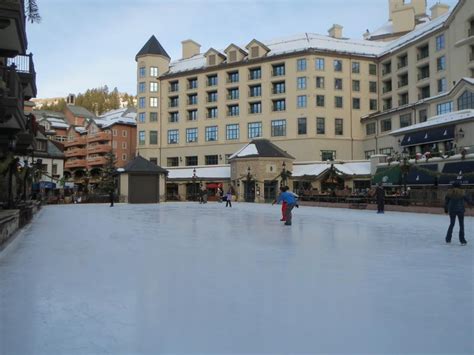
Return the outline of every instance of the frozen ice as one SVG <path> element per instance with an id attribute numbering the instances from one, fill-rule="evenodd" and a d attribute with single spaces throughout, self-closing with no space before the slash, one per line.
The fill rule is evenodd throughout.
<path id="1" fill-rule="evenodd" d="M 176 202 L 153 205 L 76 205 L 46 206 L 39 214 L 0 255 L 0 354 L 63 354 L 216 353 L 474 353 L 473 318 L 473 273 L 474 217 L 465 218 L 467 246 L 458 245 L 456 226 L 452 244 L 446 245 L 443 241 L 448 224 L 448 216 L 389 212 L 378 216 L 374 211 L 322 208 L 302 206 L 294 211 L 293 225 L 289 227 L 280 223 L 280 205 L 234 203 L 232 209 L 213 202 L 204 204 Z"/>

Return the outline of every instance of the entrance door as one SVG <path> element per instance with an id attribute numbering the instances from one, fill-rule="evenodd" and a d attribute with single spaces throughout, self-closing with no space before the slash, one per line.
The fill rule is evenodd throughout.
<path id="1" fill-rule="evenodd" d="M 277 193 L 277 188 L 278 182 L 276 181 L 265 181 L 264 184 L 264 198 L 265 202 L 271 202 L 274 200 L 275 200 Z"/>
<path id="2" fill-rule="evenodd" d="M 244 181 L 244 198 L 245 202 L 255 202 L 255 181 L 251 180 L 249 181 Z"/>
<path id="3" fill-rule="evenodd" d="M 157 203 L 159 194 L 158 176 L 154 175 L 129 175 L 129 203 Z"/>

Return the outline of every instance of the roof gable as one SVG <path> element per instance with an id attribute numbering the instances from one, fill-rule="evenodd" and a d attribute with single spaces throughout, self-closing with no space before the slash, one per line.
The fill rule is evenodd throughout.
<path id="1" fill-rule="evenodd" d="M 138 58 L 138 57 L 151 54 L 158 55 L 160 55 L 169 59 L 171 59 L 167 52 L 165 50 L 161 45 L 154 35 L 153 34 L 150 38 L 142 48 L 137 54 L 135 58 L 136 62 Z"/>
<path id="2" fill-rule="evenodd" d="M 144 158 L 140 156 L 137 156 L 124 167 L 125 173 L 148 173 L 163 174 L 167 174 L 168 171 Z"/>
<path id="3" fill-rule="evenodd" d="M 230 159 L 245 158 L 278 158 L 295 159 L 295 158 L 268 140 L 266 139 L 257 139 L 250 142 L 241 149 L 228 158 Z"/>

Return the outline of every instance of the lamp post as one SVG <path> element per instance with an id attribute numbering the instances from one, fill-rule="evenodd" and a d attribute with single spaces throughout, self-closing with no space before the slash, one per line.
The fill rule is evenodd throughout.
<path id="1" fill-rule="evenodd" d="M 192 180 L 193 182 L 192 187 L 193 185 L 192 191 L 193 195 L 192 200 L 195 200 L 196 198 L 196 178 L 197 178 L 196 174 L 196 170 L 194 167 L 193 171 Z"/>
<path id="2" fill-rule="evenodd" d="M 246 189 L 245 198 L 246 202 L 249 202 L 250 198 L 251 187 L 250 184 L 252 177 L 251 173 L 251 169 L 250 166 L 248 166 L 247 171 L 247 178 Z"/>
<path id="3" fill-rule="evenodd" d="M 286 186 L 287 184 L 287 175 L 286 166 L 286 162 L 283 162 L 282 164 L 282 168 L 281 179 L 282 177 L 281 184 L 282 186 Z"/>
<path id="4" fill-rule="evenodd" d="M 407 192 L 407 183 L 406 181 L 407 175 L 409 171 L 408 156 L 409 156 L 408 152 L 406 148 L 404 148 L 401 154 L 401 159 L 402 157 L 400 168 L 401 166 L 402 177 L 404 189 L 404 193 L 406 196 Z"/>

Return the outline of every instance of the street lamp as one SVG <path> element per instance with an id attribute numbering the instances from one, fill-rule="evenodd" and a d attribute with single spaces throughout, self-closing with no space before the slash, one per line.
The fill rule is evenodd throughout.
<path id="1" fill-rule="evenodd" d="M 406 148 L 404 148 L 401 154 L 401 159 L 402 157 L 400 168 L 401 168 L 403 183 L 405 196 L 407 193 L 407 183 L 406 181 L 407 175 L 409 171 L 410 165 L 409 167 L 408 160 L 409 154 Z"/>
<path id="2" fill-rule="evenodd" d="M 287 182 L 286 180 L 287 180 L 286 162 L 283 162 L 282 165 L 282 172 L 281 174 L 282 180 L 281 182 L 282 186 L 286 186 Z"/>
<path id="3" fill-rule="evenodd" d="M 197 178 L 196 174 L 196 170 L 194 167 L 193 172 L 193 174 L 192 179 L 193 183 L 192 187 L 193 185 L 193 200 L 197 199 L 196 198 L 196 178 Z"/>

